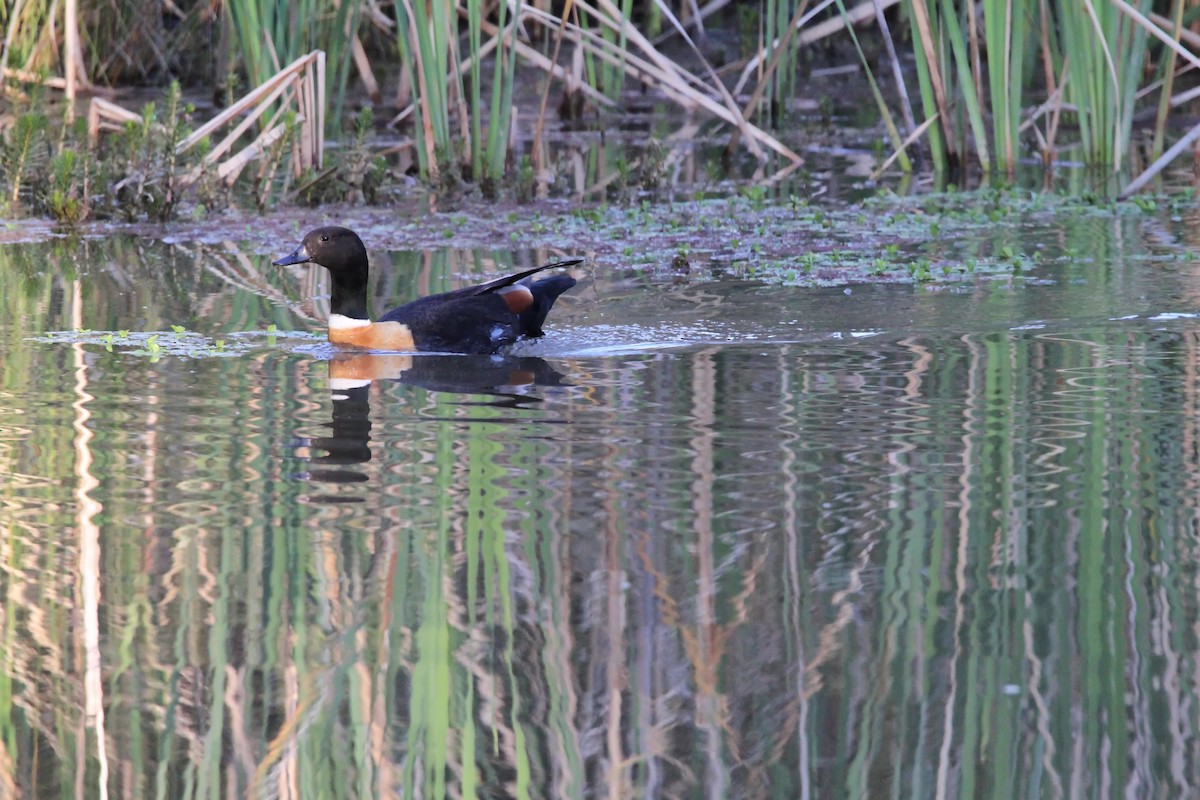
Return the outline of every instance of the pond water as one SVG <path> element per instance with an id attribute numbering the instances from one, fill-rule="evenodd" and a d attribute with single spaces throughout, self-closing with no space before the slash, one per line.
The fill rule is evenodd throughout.
<path id="1" fill-rule="evenodd" d="M 0 796 L 157 797 L 932 797 L 1193 796 L 1200 792 L 1200 510 L 1200 266 L 1187 221 L 1113 215 L 1008 230 L 1043 248 L 1044 259 L 1018 276 L 840 287 L 773 286 L 700 263 L 687 275 L 592 262 L 552 314 L 546 338 L 504 358 L 335 354 L 320 338 L 319 275 L 269 268 L 270 254 L 250 245 L 167 244 L 121 236 L 0 247 L 2 371 L 0 433 L 3 659 L 0 675 Z M 373 253 L 375 307 L 570 253 L 445 250 Z"/>

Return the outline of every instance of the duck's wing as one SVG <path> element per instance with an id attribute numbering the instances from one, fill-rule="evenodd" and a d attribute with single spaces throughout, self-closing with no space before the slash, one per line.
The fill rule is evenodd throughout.
<path id="1" fill-rule="evenodd" d="M 544 265 L 512 274 L 482 284 L 466 287 L 441 294 L 418 299 L 413 303 L 437 302 L 494 293 L 519 283 L 536 274 L 548 270 L 573 266 L 583 262 L 584 258 L 574 258 Z"/>
<path id="2" fill-rule="evenodd" d="M 381 322 L 396 321 L 404 324 L 412 331 L 417 348 L 421 350 L 468 353 L 492 353 L 515 342 L 523 336 L 540 336 L 542 323 L 558 295 L 575 285 L 575 279 L 568 275 L 557 275 L 538 281 L 528 281 L 530 277 L 545 270 L 573 266 L 584 260 L 577 258 L 557 262 L 522 271 L 482 284 L 418 299 L 386 313 L 380 318 Z"/>
<path id="3" fill-rule="evenodd" d="M 488 293 L 516 284 L 531 276 L 543 271 L 558 268 L 564 268 L 577 265 L 583 262 L 584 258 L 572 258 L 526 270 L 497 279 L 490 282 L 459 290 L 466 296 L 471 296 Z"/>
<path id="4" fill-rule="evenodd" d="M 468 353 L 492 353 L 517 341 L 520 337 L 519 318 L 513 314 L 502 295 L 493 293 L 473 296 L 440 295 L 418 300 L 388 312 L 380 318 L 380 322 L 399 322 L 407 326 L 413 335 L 415 346 L 422 351 Z"/>

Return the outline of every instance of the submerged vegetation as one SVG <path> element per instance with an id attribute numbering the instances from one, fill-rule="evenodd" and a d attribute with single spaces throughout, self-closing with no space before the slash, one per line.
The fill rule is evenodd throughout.
<path id="1" fill-rule="evenodd" d="M 552 114 L 570 126 L 600 128 L 645 91 L 686 111 L 677 138 L 692 138 L 706 119 L 728 133 L 728 151 L 739 147 L 777 171 L 800 165 L 793 104 L 813 63 L 836 52 L 862 72 L 893 154 L 876 170 L 912 168 L 913 156 L 927 155 L 935 169 L 1011 172 L 1019 159 L 1036 153 L 1049 166 L 1061 153 L 1119 174 L 1142 173 L 1137 189 L 1200 134 L 1196 127 L 1168 150 L 1173 118 L 1194 101 L 1181 73 L 1200 63 L 1186 5 L 1174 0 L 1167 18 L 1121 0 L 987 0 L 979 4 L 905 0 L 849 6 L 840 0 L 766 0 L 760 3 L 591 1 L 567 2 L 300 0 L 173 4 L 166 10 L 144 0 L 66 3 L 26 0 L 1 7 L 0 203 L 6 216 L 22 210 L 70 222 L 96 217 L 170 219 L 188 194 L 199 210 L 241 202 L 262 209 L 284 200 L 371 202 L 389 178 L 400 186 L 410 173 L 436 187 L 477 184 L 487 196 L 529 194 L 522 187 L 548 180 L 546 134 Z M 165 94 L 136 113 L 106 98 L 107 89 L 160 84 Z M 185 92 L 228 107 L 210 126 L 198 124 L 211 115 L 181 101 Z M 325 132 L 346 142 L 334 164 L 323 164 Z M 382 124 L 407 136 L 385 148 L 372 146 Z M 1154 119 L 1144 143 L 1134 137 L 1136 116 Z M 87 124 L 81 123 L 83 91 L 91 95 Z M 216 142 L 216 120 L 234 127 Z M 252 179 L 238 180 L 249 163 L 258 162 Z"/>

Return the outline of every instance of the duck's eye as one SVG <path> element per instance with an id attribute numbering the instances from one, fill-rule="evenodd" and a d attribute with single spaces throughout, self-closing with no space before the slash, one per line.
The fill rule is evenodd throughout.
<path id="1" fill-rule="evenodd" d="M 328 235 L 322 235 L 321 234 L 320 239 L 322 242 L 326 242 L 330 240 Z"/>

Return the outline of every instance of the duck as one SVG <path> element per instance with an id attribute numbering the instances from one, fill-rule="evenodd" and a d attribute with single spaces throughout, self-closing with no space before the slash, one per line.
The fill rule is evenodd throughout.
<path id="1" fill-rule="evenodd" d="M 559 273 L 534 281 L 531 276 L 554 269 L 582 264 L 583 258 L 572 258 L 529 269 L 478 285 L 424 297 L 390 310 L 373 323 L 367 313 L 368 256 L 361 238 L 350 228 L 326 225 L 307 232 L 295 251 L 272 262 L 280 267 L 313 262 L 330 271 L 332 288 L 328 338 L 331 344 L 363 350 L 481 354 L 497 354 L 521 340 L 544 336 L 542 325 L 558 297 L 577 283 L 569 274 Z"/>

